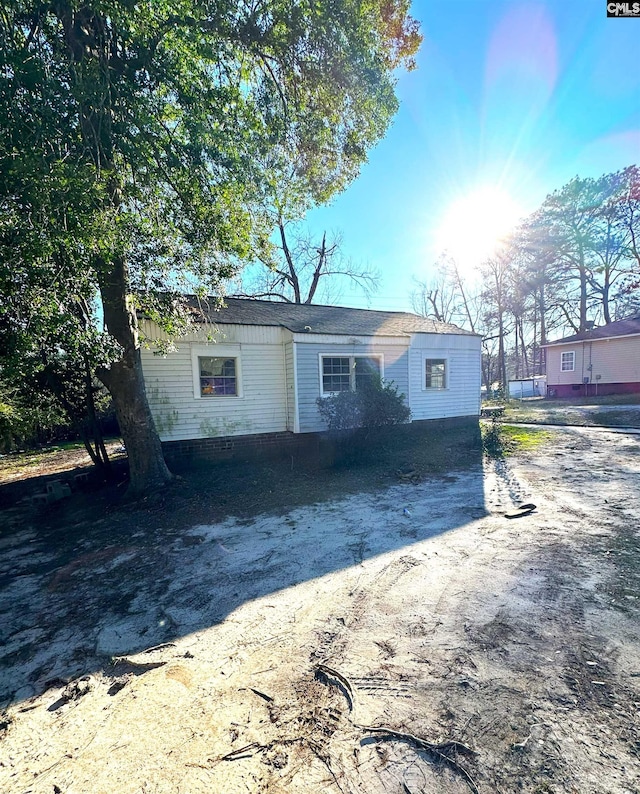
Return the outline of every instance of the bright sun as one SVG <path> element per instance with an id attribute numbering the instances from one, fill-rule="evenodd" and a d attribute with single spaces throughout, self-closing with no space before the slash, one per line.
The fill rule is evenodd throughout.
<path id="1" fill-rule="evenodd" d="M 494 187 L 481 187 L 453 202 L 444 213 L 436 235 L 436 245 L 439 252 L 445 251 L 454 258 L 462 271 L 471 272 L 485 260 L 495 254 L 504 239 L 524 214 L 515 200 L 502 189 Z"/>

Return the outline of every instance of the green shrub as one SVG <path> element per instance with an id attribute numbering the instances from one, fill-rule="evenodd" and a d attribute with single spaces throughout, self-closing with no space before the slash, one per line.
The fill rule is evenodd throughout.
<path id="1" fill-rule="evenodd" d="M 482 424 L 482 443 L 484 454 L 490 458 L 500 458 L 504 457 L 507 450 L 508 444 L 502 423 L 494 417 L 489 424 Z"/>
<path id="2" fill-rule="evenodd" d="M 321 417 L 328 426 L 329 431 L 340 431 L 356 428 L 373 428 L 406 423 L 410 420 L 411 412 L 405 401 L 405 397 L 393 383 L 385 383 L 378 377 L 372 376 L 355 391 L 347 391 L 338 393 L 325 398 L 318 398 L 317 403 Z"/>

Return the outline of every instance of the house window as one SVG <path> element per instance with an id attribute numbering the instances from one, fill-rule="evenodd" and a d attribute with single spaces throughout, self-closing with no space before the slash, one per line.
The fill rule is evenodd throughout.
<path id="1" fill-rule="evenodd" d="M 425 359 L 425 389 L 445 389 L 447 386 L 447 364 L 446 359 L 438 358 L 440 359 Z"/>
<path id="2" fill-rule="evenodd" d="M 570 372 L 575 370 L 575 351 L 569 351 L 567 352 L 561 352 L 561 372 Z"/>
<path id="3" fill-rule="evenodd" d="M 323 357 L 322 362 L 322 391 L 325 393 L 332 393 L 344 391 L 349 391 L 351 388 L 351 361 L 349 357 Z"/>
<path id="4" fill-rule="evenodd" d="M 218 396 L 238 396 L 237 365 L 237 359 L 228 357 L 221 357 L 199 356 L 198 360 L 200 385 L 200 393 L 201 397 Z"/>
<path id="5" fill-rule="evenodd" d="M 322 395 L 327 395 L 345 391 L 356 391 L 363 388 L 369 382 L 382 377 L 382 357 L 374 356 L 321 356 Z"/>

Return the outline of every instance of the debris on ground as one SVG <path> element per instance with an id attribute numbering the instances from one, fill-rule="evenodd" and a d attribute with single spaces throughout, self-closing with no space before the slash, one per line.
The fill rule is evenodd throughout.
<path id="1" fill-rule="evenodd" d="M 497 460 L 444 477 L 437 475 L 280 512 L 199 523 L 186 529 L 131 527 L 127 538 L 89 526 L 83 534 L 49 536 L 38 524 L 12 525 L 1 540 L 0 790 L 10 792 L 187 792 L 344 793 L 535 794 L 633 794 L 640 789 L 640 437 L 576 428 L 552 432 L 552 442 L 521 457 Z M 513 505 L 535 505 L 524 522 L 503 520 Z M 410 505 L 411 522 L 400 508 Z"/>

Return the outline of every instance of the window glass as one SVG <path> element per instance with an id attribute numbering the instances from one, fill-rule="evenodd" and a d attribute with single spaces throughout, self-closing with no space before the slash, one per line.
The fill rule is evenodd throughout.
<path id="1" fill-rule="evenodd" d="M 573 371 L 575 367 L 575 351 L 570 351 L 568 352 L 562 352 L 561 357 L 561 371 Z"/>
<path id="2" fill-rule="evenodd" d="M 199 357 L 200 383 L 200 392 L 202 396 L 237 395 L 236 359 L 219 357 Z"/>
<path id="3" fill-rule="evenodd" d="M 381 376 L 381 363 L 379 358 L 362 356 L 346 356 L 342 357 L 322 356 L 322 393 L 331 393 L 357 390 L 372 380 Z"/>
<path id="4" fill-rule="evenodd" d="M 338 392 L 350 390 L 350 361 L 349 357 L 323 357 L 322 361 L 323 373 L 323 392 Z"/>
<path id="5" fill-rule="evenodd" d="M 446 359 L 425 359 L 425 387 L 428 389 L 442 389 L 446 388 Z"/>
<path id="6" fill-rule="evenodd" d="M 355 387 L 356 391 L 370 383 L 380 379 L 380 363 L 379 359 L 370 357 L 355 357 Z"/>

